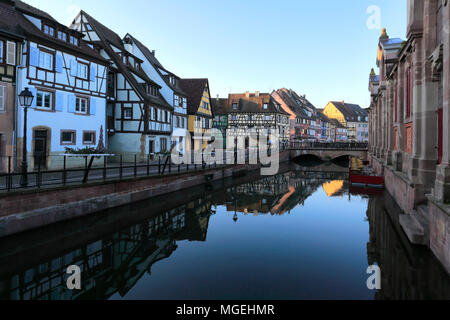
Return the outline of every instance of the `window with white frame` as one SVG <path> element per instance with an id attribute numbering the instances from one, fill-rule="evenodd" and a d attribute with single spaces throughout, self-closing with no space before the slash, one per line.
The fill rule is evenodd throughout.
<path id="1" fill-rule="evenodd" d="M 54 60 L 54 56 L 48 52 L 40 51 L 39 54 L 39 67 L 43 69 L 52 70 L 53 70 Z"/>
<path id="2" fill-rule="evenodd" d="M 53 93 L 45 91 L 37 91 L 36 98 L 36 107 L 42 109 L 52 110 L 53 105 Z"/>
<path id="3" fill-rule="evenodd" d="M 88 98 L 80 97 L 76 97 L 76 102 L 75 109 L 76 113 L 85 114 L 89 113 L 88 112 Z"/>
<path id="4" fill-rule="evenodd" d="M 176 106 L 180 106 L 180 97 L 178 95 L 174 95 L 174 105 Z"/>
<path id="5" fill-rule="evenodd" d="M 83 134 L 83 144 L 86 145 L 94 145 L 96 142 L 96 132 L 94 131 L 84 131 Z"/>
<path id="6" fill-rule="evenodd" d="M 6 98 L 5 96 L 6 92 L 6 87 L 4 86 L 0 86 L 0 111 L 5 111 L 6 107 L 5 105 L 7 104 L 5 102 Z"/>
<path id="7" fill-rule="evenodd" d="M 83 63 L 78 63 L 77 66 L 77 76 L 82 79 L 87 79 L 88 77 L 88 65 Z"/>
<path id="8" fill-rule="evenodd" d="M 74 145 L 76 142 L 76 132 L 74 131 L 62 131 L 61 134 L 61 144 L 64 145 Z"/>

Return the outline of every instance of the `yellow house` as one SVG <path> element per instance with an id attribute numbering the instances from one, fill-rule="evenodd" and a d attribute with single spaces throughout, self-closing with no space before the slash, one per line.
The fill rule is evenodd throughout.
<path id="1" fill-rule="evenodd" d="M 179 84 L 181 89 L 188 95 L 188 130 L 191 135 L 191 142 L 190 146 L 193 146 L 192 150 L 199 150 L 207 147 L 207 140 L 202 144 L 194 140 L 201 141 L 203 134 L 211 134 L 213 116 L 211 104 L 211 97 L 208 79 L 181 79 Z"/>
<path id="2" fill-rule="evenodd" d="M 331 119 L 335 119 L 341 123 L 344 127 L 347 127 L 347 123 L 346 116 L 343 111 L 342 108 L 343 102 L 329 102 L 326 107 L 325 107 L 323 112 L 327 117 Z"/>
<path id="3" fill-rule="evenodd" d="M 347 103 L 343 101 L 341 102 L 332 101 L 328 103 L 323 112 L 327 117 L 331 119 L 335 119 L 347 129 L 348 141 L 352 142 L 363 141 L 367 141 L 368 123 L 368 113 L 366 109 L 362 109 L 359 105 L 355 104 Z"/>

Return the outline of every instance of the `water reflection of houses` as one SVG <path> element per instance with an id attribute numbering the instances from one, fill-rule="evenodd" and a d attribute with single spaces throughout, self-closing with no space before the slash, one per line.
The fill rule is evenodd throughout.
<path id="1" fill-rule="evenodd" d="M 245 184 L 237 187 L 229 188 L 226 194 L 227 211 L 258 215 L 263 214 L 282 215 L 289 212 L 299 205 L 303 205 L 307 198 L 313 194 L 322 184 L 325 178 L 331 178 L 321 176 L 316 173 L 300 171 L 293 171 L 291 172 L 277 175 L 264 178 L 258 181 Z"/>
<path id="2" fill-rule="evenodd" d="M 156 262 L 168 258 L 177 248 L 177 241 L 205 241 L 210 217 L 212 213 L 210 196 L 200 199 L 158 215 L 99 240 L 79 247 L 20 272 L 0 281 L 0 299 L 106 299 L 117 293 L 124 296 L 145 273 L 151 273 L 151 268 Z M 82 272 L 82 290 L 71 291 L 66 289 L 67 269 L 69 265 L 76 265 L 80 267 Z"/>

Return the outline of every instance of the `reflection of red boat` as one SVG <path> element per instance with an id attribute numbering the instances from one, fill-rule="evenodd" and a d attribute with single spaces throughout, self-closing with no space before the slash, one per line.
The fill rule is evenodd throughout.
<path id="1" fill-rule="evenodd" d="M 349 175 L 349 182 L 352 187 L 361 188 L 371 188 L 384 189 L 384 177 L 375 175 L 372 168 L 370 167 L 368 162 L 363 162 L 360 158 L 350 158 Z"/>

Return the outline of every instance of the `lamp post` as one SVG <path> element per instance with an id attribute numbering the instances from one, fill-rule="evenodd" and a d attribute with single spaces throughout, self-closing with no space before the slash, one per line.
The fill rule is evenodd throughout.
<path id="1" fill-rule="evenodd" d="M 23 149 L 22 170 L 22 174 L 21 187 L 27 187 L 28 185 L 27 166 L 28 168 L 27 161 L 27 113 L 28 109 L 32 104 L 34 97 L 32 93 L 31 93 L 27 87 L 19 95 L 19 100 L 20 104 L 24 109 L 24 122 L 23 129 L 24 127 L 23 136 Z"/>

